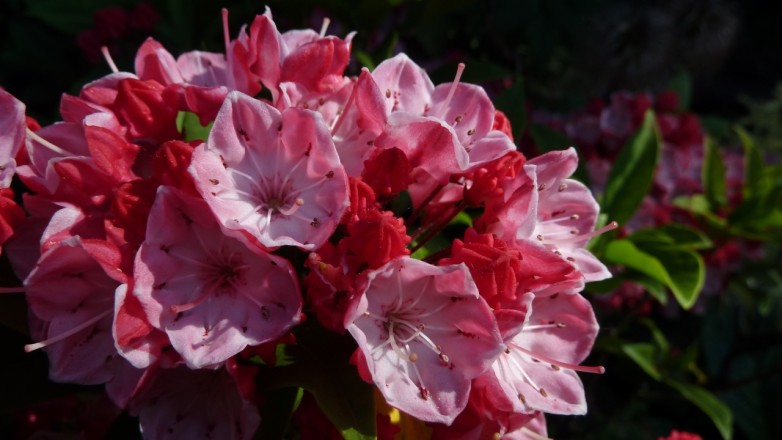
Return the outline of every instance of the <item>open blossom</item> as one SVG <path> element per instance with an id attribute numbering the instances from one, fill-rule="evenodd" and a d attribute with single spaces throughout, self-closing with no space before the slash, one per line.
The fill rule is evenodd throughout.
<path id="1" fill-rule="evenodd" d="M 487 230 L 510 242 L 521 240 L 536 240 L 574 265 L 581 273 L 586 281 L 598 281 L 612 276 L 607 268 L 584 248 L 589 240 L 605 230 L 615 228 L 616 224 L 610 224 L 601 230 L 593 231 L 599 210 L 599 206 L 589 190 L 580 182 L 567 178 L 576 170 L 577 158 L 574 148 L 566 150 L 549 152 L 526 162 L 521 173 L 506 185 L 503 198 L 489 206 L 479 222 Z"/>
<path id="2" fill-rule="evenodd" d="M 134 294 L 142 304 L 151 325 L 166 332 L 174 348 L 191 367 L 198 368 L 222 363 L 249 345 L 257 345 L 280 336 L 299 321 L 301 299 L 297 281 L 288 262 L 256 248 L 249 248 L 235 239 L 223 235 L 204 202 L 162 186 L 151 213 L 147 236 L 136 257 Z"/>
<path id="3" fill-rule="evenodd" d="M 500 320 L 503 340 L 507 348 L 492 366 L 491 370 L 478 380 L 480 386 L 488 389 L 492 399 L 504 400 L 512 404 L 513 412 L 524 413 L 539 411 L 555 414 L 586 414 L 586 403 L 583 386 L 575 371 L 602 372 L 602 367 L 581 367 L 577 365 L 588 356 L 597 333 L 598 327 L 589 302 L 577 293 L 538 298 L 528 293 L 522 301 L 525 315 L 523 323 L 514 323 L 513 319 Z"/>
<path id="4" fill-rule="evenodd" d="M 459 82 L 460 70 L 454 82 L 441 84 L 435 87 L 424 70 L 418 66 L 404 54 L 400 54 L 378 65 L 372 74 L 381 92 L 385 93 L 386 110 L 390 114 L 398 112 L 440 120 L 452 128 L 460 146 L 468 155 L 468 166 L 487 162 L 515 149 L 511 139 L 504 133 L 494 128 L 495 109 L 484 89 L 476 85 Z"/>
<path id="5" fill-rule="evenodd" d="M 260 418 L 256 408 L 242 397 L 233 378 L 223 368 L 215 370 L 191 370 L 184 366 L 159 370 L 130 402 L 130 413 L 139 416 L 140 427 L 145 439 L 207 439 L 246 440 L 252 438 L 260 422 Z"/>
<path id="6" fill-rule="evenodd" d="M 90 384 L 103 383 L 111 379 L 113 363 L 116 353 L 111 333 L 114 291 L 127 278 L 119 269 L 121 257 L 119 250 L 109 243 L 96 240 L 84 240 L 77 236 L 63 241 L 43 254 L 34 269 L 25 281 L 28 303 L 36 318 L 43 322 L 42 342 L 26 346 L 27 351 L 44 347 L 50 358 L 50 377 L 54 380 Z"/>
<path id="7" fill-rule="evenodd" d="M 24 144 L 26 127 L 25 122 L 25 107 L 23 103 L 12 96 L 11 94 L 0 88 L 0 188 L 5 188 L 9 187 L 16 167 L 16 155 Z"/>
<path id="8" fill-rule="evenodd" d="M 237 92 L 231 92 L 219 114 L 206 145 L 195 149 L 190 170 L 199 191 L 214 212 L 226 233 L 246 241 L 248 235 L 268 248 L 290 245 L 310 250 L 319 247 L 333 232 L 347 204 L 347 178 L 327 129 L 318 115 L 309 111 L 290 108 L 281 113 L 269 105 Z"/>
<path id="9" fill-rule="evenodd" d="M 426 421 L 450 423 L 466 405 L 470 387 L 470 380 L 483 372 L 501 351 L 500 336 L 488 306 L 478 294 L 477 289 L 465 267 L 461 265 L 438 267 L 403 256 L 368 274 L 367 283 L 354 309 L 346 317 L 347 328 L 357 341 L 373 380 L 389 404 Z"/>

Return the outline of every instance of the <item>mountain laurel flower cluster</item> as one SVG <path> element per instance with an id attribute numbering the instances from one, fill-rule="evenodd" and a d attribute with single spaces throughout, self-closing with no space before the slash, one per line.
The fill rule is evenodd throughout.
<path id="1" fill-rule="evenodd" d="M 119 71 L 104 50 L 113 73 L 85 85 L 77 96 L 63 94 L 60 107 L 62 121 L 42 127 L 26 116 L 24 104 L 0 89 L 0 239 L 25 292 L 31 313 L 31 342 L 25 349 L 47 351 L 52 381 L 104 385 L 113 402 L 139 418 L 144 438 L 250 439 L 260 425 L 264 375 L 275 373 L 274 348 L 296 346 L 301 328 L 336 334 L 353 344 L 352 373 L 370 383 L 391 407 L 430 426 L 433 438 L 545 438 L 545 414 L 585 414 L 588 408 L 578 372 L 601 373 L 603 368 L 580 365 L 589 354 L 599 329 L 592 308 L 580 293 L 585 283 L 611 277 L 608 269 L 584 248 L 592 237 L 617 226 L 613 222 L 596 230 L 599 207 L 587 187 L 569 178 L 579 162 L 574 149 L 555 151 L 527 160 L 514 146 L 508 121 L 479 86 L 460 82 L 461 64 L 454 81 L 435 86 L 424 70 L 402 53 L 355 77 L 345 76 L 353 37 L 326 36 L 326 29 L 279 32 L 268 10 L 231 41 L 226 24 L 225 53 L 187 52 L 176 58 L 151 38 L 138 49 L 133 73 Z M 10 185 L 25 189 L 18 207 Z"/>

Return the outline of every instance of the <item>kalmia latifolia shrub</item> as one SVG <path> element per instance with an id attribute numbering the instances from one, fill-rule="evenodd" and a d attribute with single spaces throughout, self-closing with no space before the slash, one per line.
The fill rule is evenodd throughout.
<path id="1" fill-rule="evenodd" d="M 47 351 L 52 381 L 104 386 L 114 404 L 138 417 L 144 438 L 198 438 L 249 439 L 266 421 L 260 417 L 271 397 L 265 393 L 286 348 L 306 345 L 307 334 L 331 334 L 350 343 L 344 366 L 373 386 L 380 405 L 423 423 L 434 438 L 540 438 L 547 435 L 544 414 L 584 414 L 588 410 L 579 372 L 602 373 L 602 367 L 580 366 L 590 352 L 599 328 L 589 302 L 580 294 L 585 283 L 610 277 L 610 271 L 584 248 L 592 237 L 617 225 L 595 230 L 599 207 L 587 186 L 569 178 L 579 162 L 573 148 L 528 159 L 516 150 L 508 121 L 479 86 L 460 82 L 462 64 L 453 82 L 434 85 L 423 69 L 402 53 L 354 76 L 345 76 L 353 33 L 342 38 L 307 29 L 279 33 L 269 10 L 225 42 L 225 53 L 188 52 L 175 57 L 152 38 L 139 47 L 132 72 L 117 70 L 84 86 L 77 96 L 63 94 L 60 109 L 62 121 L 42 127 L 26 117 L 24 104 L 0 90 L 0 163 L 2 178 L 0 237 L 29 303 L 32 341 L 25 349 Z M 380 437 L 396 432 L 387 415 L 377 415 Z M 334 414 L 306 396 L 306 411 Z M 27 188 L 14 198 L 12 180 Z"/>

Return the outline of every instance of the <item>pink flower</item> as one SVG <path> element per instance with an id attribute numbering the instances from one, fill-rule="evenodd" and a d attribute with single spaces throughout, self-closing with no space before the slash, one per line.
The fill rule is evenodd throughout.
<path id="1" fill-rule="evenodd" d="M 333 125 L 332 130 L 334 141 L 345 169 L 350 176 L 357 176 L 366 173 L 365 161 L 374 149 L 375 140 L 385 129 L 388 114 L 384 106 L 383 98 L 379 89 L 372 76 L 367 69 L 362 69 L 361 73 L 352 86 L 350 95 L 342 106 L 340 115 Z"/>
<path id="2" fill-rule="evenodd" d="M 251 403 L 242 398 L 235 382 L 225 369 L 211 370 L 191 370 L 185 367 L 168 369 L 158 369 L 148 381 L 143 389 L 130 403 L 130 413 L 138 416 L 141 430 L 145 440 L 168 439 L 204 439 L 247 440 L 252 438 L 260 422 L 258 411 Z"/>
<path id="3" fill-rule="evenodd" d="M 590 303 L 578 294 L 565 294 L 542 297 L 526 294 L 521 304 L 525 314 L 524 321 L 519 324 L 516 317 L 516 311 L 500 311 L 498 317 L 504 341 L 507 348 L 492 366 L 491 370 L 476 380 L 476 388 L 486 391 L 497 408 L 510 407 L 514 413 L 529 413 L 535 411 L 557 414 L 586 414 L 586 403 L 583 386 L 575 371 L 602 373 L 602 367 L 583 367 L 578 365 L 589 353 L 598 331 L 598 327 Z"/>
<path id="4" fill-rule="evenodd" d="M 290 108 L 281 113 L 269 105 L 237 92 L 232 92 L 227 98 L 212 129 L 207 144 L 195 149 L 190 170 L 199 191 L 214 212 L 225 232 L 248 243 L 256 240 L 269 249 L 289 244 L 308 250 L 316 249 L 325 242 L 335 229 L 347 205 L 347 178 L 327 129 L 318 115 L 309 111 Z"/>
<path id="5" fill-rule="evenodd" d="M 508 243 L 491 234 L 478 234 L 474 229 L 468 229 L 465 233 L 464 241 L 456 239 L 452 245 L 451 256 L 440 261 L 440 265 L 463 263 L 468 267 L 481 295 L 493 309 L 515 308 L 525 293 L 532 292 L 539 296 L 547 296 L 562 292 L 579 292 L 583 287 L 583 276 L 575 267 L 537 243 L 530 240 L 520 240 L 513 243 Z"/>
<path id="6" fill-rule="evenodd" d="M 547 153 L 530 160 L 526 163 L 535 167 L 538 201 L 536 208 L 536 223 L 531 236 L 573 263 L 582 273 L 587 282 L 596 281 L 608 278 L 612 275 L 605 266 L 585 248 L 590 239 L 606 230 L 616 228 L 615 222 L 600 230 L 594 231 L 600 207 L 589 189 L 582 183 L 568 178 L 576 169 L 579 158 L 572 147 L 566 150 Z"/>
<path id="7" fill-rule="evenodd" d="M 11 180 L 15 172 L 16 164 L 15 157 L 24 144 L 26 136 L 25 113 L 25 107 L 23 103 L 1 88 L 0 89 L 0 188 L 6 188 L 10 186 Z"/>
<path id="8" fill-rule="evenodd" d="M 4 244 L 25 221 L 26 215 L 23 209 L 15 202 L 13 191 L 9 188 L 0 188 L 0 245 Z M 1 254 L 3 249 L 0 249 Z"/>
<path id="9" fill-rule="evenodd" d="M 243 31 L 233 44 L 232 49 L 236 63 L 245 66 L 266 87 L 272 91 L 274 102 L 278 101 L 281 83 L 295 83 L 312 92 L 334 91 L 343 80 L 343 73 L 348 63 L 353 33 L 349 34 L 344 40 L 333 36 L 324 36 L 310 29 L 302 30 L 295 30 L 280 34 L 271 16 L 271 12 L 267 9 L 265 13 L 256 17 L 249 29 L 249 36 Z"/>
<path id="10" fill-rule="evenodd" d="M 97 240 L 84 240 L 78 237 L 72 237 L 61 242 L 43 254 L 25 282 L 28 303 L 35 316 L 44 323 L 43 336 L 47 340 L 24 347 L 28 351 L 46 347 L 50 365 L 50 376 L 51 380 L 90 384 L 104 383 L 112 378 L 112 366 L 116 353 L 111 333 L 115 289 L 127 279 L 120 269 L 122 257 L 118 249 L 109 243 Z"/>
<path id="11" fill-rule="evenodd" d="M 680 431 L 673 429 L 668 436 L 664 437 L 658 437 L 658 440 L 702 440 L 702 437 L 700 435 L 684 431 Z"/>
<path id="12" fill-rule="evenodd" d="M 573 264 L 583 274 L 585 281 L 596 281 L 610 277 L 610 273 L 604 265 L 585 249 L 589 239 L 617 226 L 613 223 L 597 231 L 593 231 L 599 210 L 599 206 L 589 190 L 580 182 L 567 178 L 576 170 L 577 158 L 575 150 L 571 148 L 567 150 L 550 152 L 527 161 L 523 168 L 523 173 L 519 173 L 516 178 L 505 183 L 504 198 L 488 205 L 486 211 L 477 224 L 508 242 L 533 239 L 539 242 Z"/>
<path id="13" fill-rule="evenodd" d="M 248 248 L 239 241 L 223 235 L 204 202 L 173 189 L 161 187 L 151 213 L 146 239 L 136 256 L 133 294 L 140 300 L 151 325 L 166 332 L 174 348 L 191 368 L 200 368 L 220 364 L 249 345 L 257 345 L 281 336 L 299 321 L 302 300 L 295 274 L 287 260 L 268 254 L 256 247 Z"/>
<path id="14" fill-rule="evenodd" d="M 385 93 L 387 113 L 390 115 L 397 112 L 409 113 L 413 115 L 430 117 L 441 121 L 451 127 L 461 149 L 467 153 L 468 159 L 463 170 L 495 159 L 510 151 L 516 150 L 512 140 L 504 133 L 494 128 L 495 116 L 495 109 L 483 88 L 473 84 L 459 83 L 460 70 L 454 82 L 442 84 L 434 87 L 426 72 L 402 53 L 377 66 L 372 74 L 381 93 Z"/>
<path id="15" fill-rule="evenodd" d="M 346 316 L 346 327 L 358 344 L 371 376 L 388 403 L 424 421 L 451 423 L 466 404 L 470 388 L 470 380 L 483 372 L 502 350 L 500 336 L 492 315 L 486 303 L 479 295 L 476 287 L 465 266 L 461 265 L 439 267 L 406 257 L 401 257 L 368 274 L 366 284 L 353 308 Z"/>

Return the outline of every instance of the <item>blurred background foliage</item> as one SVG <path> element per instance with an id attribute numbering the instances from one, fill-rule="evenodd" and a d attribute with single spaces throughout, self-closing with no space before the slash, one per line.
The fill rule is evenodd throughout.
<path id="1" fill-rule="evenodd" d="M 280 31 L 306 27 L 319 29 L 325 16 L 331 19 L 329 33 L 342 36 L 355 29 L 351 75 L 402 50 L 429 72 L 435 83 L 451 80 L 458 62 L 467 63 L 463 80 L 483 84 L 512 121 L 517 139 L 532 138 L 538 149 L 568 146 L 568 137 L 528 121 L 530 107 L 567 113 L 620 90 L 656 93 L 674 89 L 684 109 L 698 115 L 718 151 L 739 149 L 744 156 L 744 201 L 733 208 L 719 202 L 724 195 L 724 166 L 718 153 L 704 176 L 704 195 L 679 201 L 702 226 L 688 241 L 670 231 L 656 232 L 651 237 L 605 235 L 592 250 L 610 260 L 613 250 L 631 245 L 649 255 L 687 253 L 701 259 L 700 276 L 704 277 L 700 243 L 734 239 L 746 240 L 758 250 L 750 260 L 742 249 L 735 258 L 738 267 L 713 296 L 698 298 L 703 282 L 667 301 L 678 285 L 675 270 L 662 259 L 665 276 L 641 272 L 625 251 L 611 261 L 625 269 L 618 279 L 643 284 L 644 300 L 620 309 L 602 306 L 617 283 L 590 288 L 602 331 L 592 357 L 585 363 L 606 365 L 605 376 L 584 376 L 590 413 L 583 417 L 548 417 L 549 433 L 553 438 L 657 438 L 674 428 L 701 434 L 705 438 L 782 439 L 782 425 L 777 421 L 778 396 L 782 394 L 782 238 L 782 182 L 779 159 L 782 148 L 782 104 L 781 3 L 772 1 L 680 0 L 633 2 L 618 0 L 303 0 L 297 1 L 269 0 L 268 4 Z M 188 50 L 223 51 L 220 7 L 229 8 L 232 37 L 264 7 L 257 1 L 166 0 L 149 4 L 133 0 L 3 0 L 0 4 L 0 84 L 28 105 L 27 112 L 43 124 L 57 121 L 60 93 L 76 94 L 83 84 L 110 72 L 98 51 L 105 44 L 121 70 L 132 70 L 136 47 L 150 34 L 175 55 Z M 110 409 L 98 389 L 49 383 L 45 353 L 23 354 L 21 346 L 27 341 L 24 298 L 4 294 L 0 299 L 0 343 L 5 352 L 0 367 L 0 438 L 28 438 L 40 430 L 91 433 L 96 419 L 110 421 L 109 438 L 138 438 L 135 420 Z M 652 117 L 623 149 L 640 152 L 659 144 Z M 647 163 L 635 162 L 650 180 L 658 159 L 653 154 Z M 17 285 L 3 260 L 2 286 Z M 31 421 L 26 410 L 35 405 L 40 417 Z M 610 214 L 630 218 L 636 207 Z M 630 185 L 616 177 L 613 185 Z M 608 189 L 602 205 L 611 203 Z"/>

